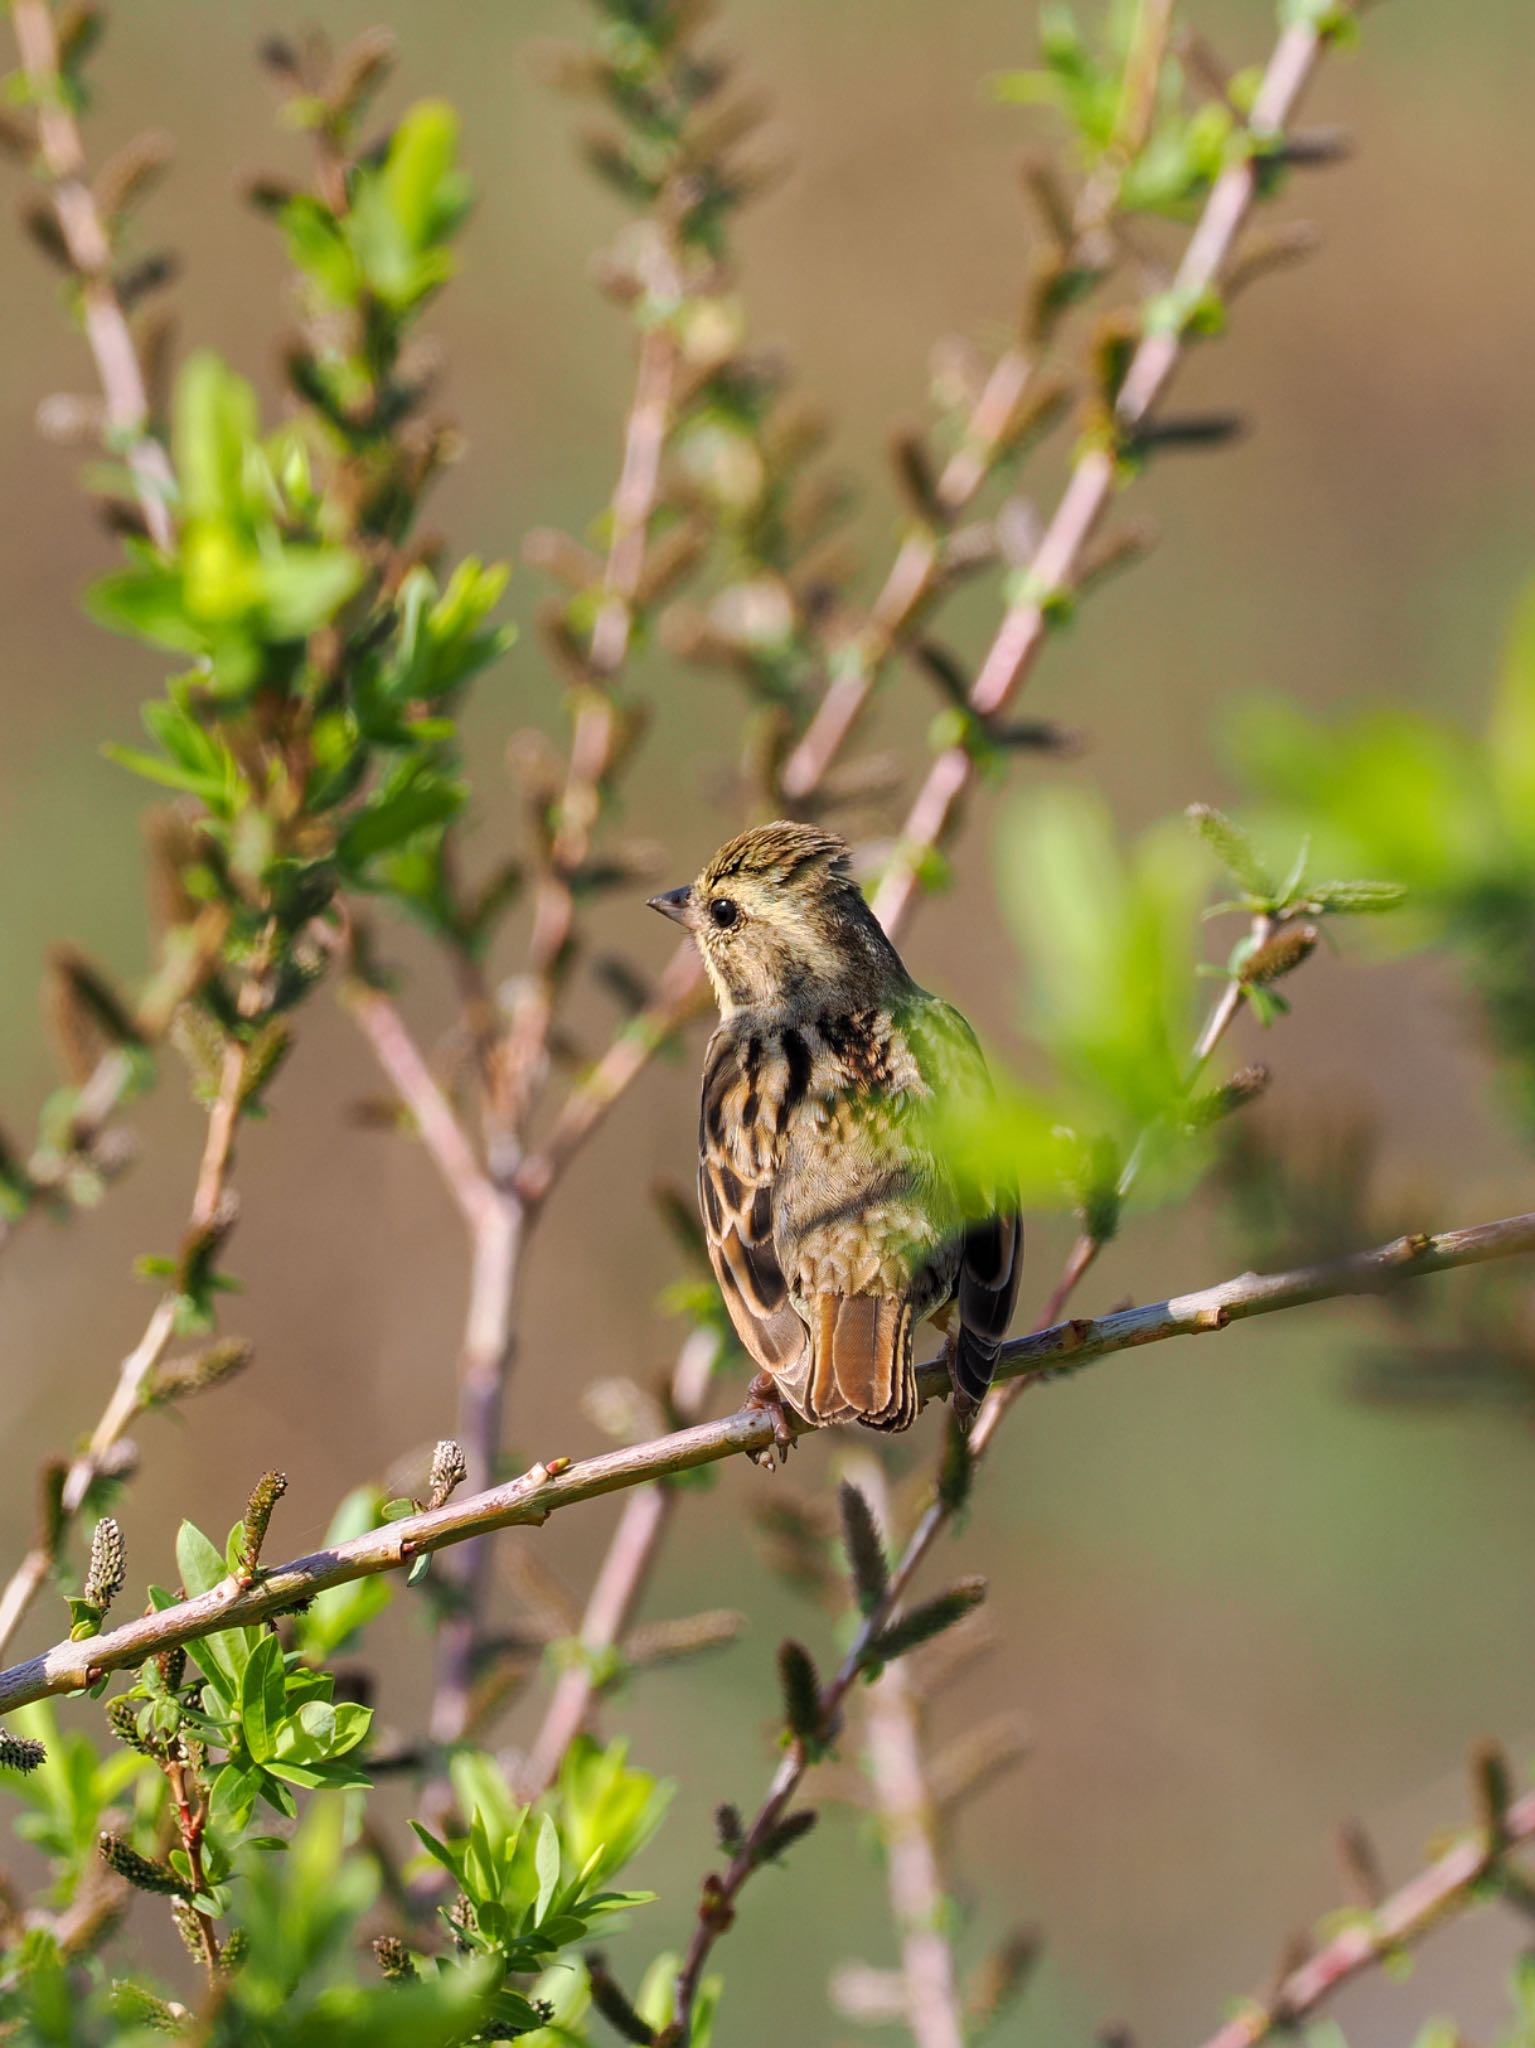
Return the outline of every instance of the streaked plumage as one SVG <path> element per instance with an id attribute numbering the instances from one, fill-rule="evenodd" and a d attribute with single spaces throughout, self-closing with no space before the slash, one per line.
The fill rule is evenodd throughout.
<path id="1" fill-rule="evenodd" d="M 692 885 L 652 901 L 694 933 L 718 999 L 722 1017 L 706 1054 L 699 1125 L 699 1195 L 713 1264 L 733 1325 L 768 1379 L 756 1391 L 785 1401 L 813 1424 L 856 1420 L 877 1429 L 904 1430 L 917 1412 L 912 1336 L 921 1319 L 958 1300 L 949 1356 L 957 1412 L 967 1419 L 986 1391 L 1016 1298 L 1022 1236 L 1012 1202 L 999 1194 L 996 1214 L 965 1219 L 952 1174 L 933 1148 L 921 1105 L 988 1086 L 984 1061 L 964 1017 L 914 984 L 852 879 L 847 847 L 834 834 L 782 821 L 743 834 L 720 850 Z"/>

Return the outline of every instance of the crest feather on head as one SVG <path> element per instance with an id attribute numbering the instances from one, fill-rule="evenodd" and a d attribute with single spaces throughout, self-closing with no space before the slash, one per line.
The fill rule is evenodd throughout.
<path id="1" fill-rule="evenodd" d="M 708 865 L 701 880 L 706 892 L 735 876 L 784 885 L 810 867 L 819 866 L 835 880 L 852 882 L 851 849 L 839 835 L 815 826 L 788 820 L 777 820 L 742 833 L 722 847 Z"/>

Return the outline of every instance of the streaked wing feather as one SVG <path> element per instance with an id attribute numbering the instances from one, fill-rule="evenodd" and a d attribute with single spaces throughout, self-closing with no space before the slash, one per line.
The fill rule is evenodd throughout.
<path id="1" fill-rule="evenodd" d="M 736 1332 L 756 1363 L 777 1374 L 792 1371 L 806 1348 L 806 1328 L 792 1305 L 773 1243 L 773 1183 L 779 1167 L 779 1142 L 770 1117 L 764 1115 L 760 1084 L 761 1049 L 756 1058 L 726 1033 L 712 1040 L 706 1062 L 700 1125 L 699 1195 L 711 1263 Z M 754 1098 L 759 1106 L 749 1120 L 744 1113 Z"/>

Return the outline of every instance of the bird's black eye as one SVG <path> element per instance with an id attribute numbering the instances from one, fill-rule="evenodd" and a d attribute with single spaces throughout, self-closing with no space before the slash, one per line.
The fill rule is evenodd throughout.
<path id="1" fill-rule="evenodd" d="M 717 929 L 726 930 L 732 927 L 737 923 L 739 916 L 738 906 L 730 898 L 716 897 L 709 902 L 708 909 L 711 920 Z"/>

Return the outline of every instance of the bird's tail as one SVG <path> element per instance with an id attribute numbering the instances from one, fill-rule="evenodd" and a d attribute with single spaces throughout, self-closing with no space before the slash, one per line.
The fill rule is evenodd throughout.
<path id="1" fill-rule="evenodd" d="M 809 1420 L 823 1424 L 854 1420 L 876 1429 L 895 1432 L 909 1427 L 917 1412 L 917 1393 L 913 1362 L 913 1324 L 910 1304 L 894 1297 L 832 1294 L 820 1297 L 811 1334 L 813 1355 L 806 1403 Z"/>

